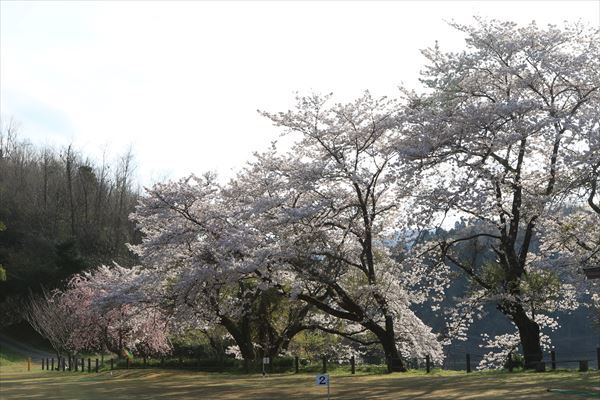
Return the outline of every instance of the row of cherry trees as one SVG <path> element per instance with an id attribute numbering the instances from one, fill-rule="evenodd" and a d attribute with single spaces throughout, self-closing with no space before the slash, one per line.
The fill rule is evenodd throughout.
<path id="1" fill-rule="evenodd" d="M 125 268 L 116 264 L 112 267 L 102 266 L 93 271 L 75 275 L 69 282 L 65 290 L 56 290 L 31 297 L 25 308 L 24 317 L 34 329 L 49 341 L 58 356 L 73 355 L 82 352 L 112 352 L 121 356 L 126 356 L 131 352 L 141 355 L 167 354 L 171 349 L 169 335 L 168 320 L 163 309 L 142 299 L 135 286 L 143 272 L 138 268 Z"/>
<path id="2" fill-rule="evenodd" d="M 507 353 L 521 345 L 527 367 L 535 367 L 549 341 L 548 331 L 559 327 L 553 312 L 574 310 L 592 294 L 597 301 L 597 288 L 582 280 L 578 268 L 600 262 L 600 195 L 597 190 L 600 161 L 600 58 L 598 32 L 576 25 L 541 28 L 480 19 L 475 26 L 453 25 L 467 35 L 467 48 L 461 53 L 443 53 L 437 46 L 422 52 L 429 61 L 421 77 L 426 90 L 421 94 L 404 90 L 401 99 L 373 98 L 368 92 L 349 104 L 334 103 L 331 96 L 298 97 L 295 109 L 280 113 L 261 113 L 295 140 L 290 150 L 272 148 L 256 155 L 236 177 L 223 185 L 211 173 L 155 185 L 144 195 L 132 217 L 143 234 L 143 243 L 130 247 L 140 258 L 143 266 L 132 270 L 102 268 L 90 274 L 74 278 L 60 298 L 85 309 L 82 320 L 103 321 L 91 341 L 77 346 L 107 346 L 121 351 L 125 332 L 154 351 L 166 351 L 166 331 L 193 328 L 209 332 L 214 324 L 225 328 L 244 359 L 285 352 L 294 336 L 304 330 L 321 330 L 363 345 L 378 343 L 402 370 L 402 358 L 431 356 L 436 362 L 442 360 L 444 343 L 464 339 L 469 325 L 482 314 L 485 304 L 492 304 L 513 323 L 516 331 L 488 340 L 487 347 L 494 348 L 481 366 L 501 366 Z M 446 313 L 447 327 L 436 333 L 413 312 L 422 303 L 438 309 L 457 270 L 470 281 L 469 288 Z M 442 235 L 423 235 L 460 218 L 467 228 Z M 464 258 L 464 246 L 476 247 L 475 256 Z M 123 318 L 132 325 L 121 332 Z"/>

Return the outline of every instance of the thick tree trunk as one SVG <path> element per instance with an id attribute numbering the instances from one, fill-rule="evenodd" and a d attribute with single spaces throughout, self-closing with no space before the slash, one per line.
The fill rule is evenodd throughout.
<path id="1" fill-rule="evenodd" d="M 241 353 L 243 359 L 246 360 L 254 360 L 255 358 L 255 354 L 253 345 L 251 341 L 247 340 L 243 342 L 238 342 L 236 339 L 236 343 L 237 343 Z"/>
<path id="2" fill-rule="evenodd" d="M 512 318 L 518 329 L 526 365 L 523 366 L 527 369 L 535 369 L 541 361 L 543 357 L 540 341 L 540 330 L 538 324 L 527 316 L 527 315 L 521 306 L 517 306 L 515 311 L 511 313 Z"/>
<path id="3" fill-rule="evenodd" d="M 283 333 L 279 340 L 278 352 L 286 352 L 288 349 L 292 339 L 296 335 L 302 331 L 306 328 L 299 323 L 288 330 Z"/>
<path id="4" fill-rule="evenodd" d="M 389 314 L 386 318 L 385 330 L 378 325 L 376 325 L 377 328 L 373 329 L 373 327 L 366 327 L 369 329 L 377 336 L 383 348 L 388 366 L 388 372 L 399 371 L 405 373 L 406 369 L 397 349 L 393 325 L 393 319 Z"/>
<path id="5" fill-rule="evenodd" d="M 260 298 L 258 308 L 258 313 L 256 323 L 258 330 L 258 339 L 262 348 L 260 356 L 272 358 L 278 354 L 278 347 L 280 340 L 276 339 L 277 334 L 272 326 L 271 327 L 270 320 L 268 299 L 265 292 L 263 294 Z"/>
<path id="6" fill-rule="evenodd" d="M 119 346 L 118 353 L 118 358 L 121 359 L 122 359 L 124 354 L 123 341 L 122 332 L 120 331 L 119 330 L 118 348 Z"/>
<path id="7" fill-rule="evenodd" d="M 243 360 L 254 360 L 255 356 L 254 347 L 250 335 L 250 331 L 247 320 L 242 319 L 241 323 L 236 323 L 230 319 L 226 318 L 221 318 L 221 323 L 227 330 L 231 335 L 238 346 L 240 350 Z"/>
<path id="8" fill-rule="evenodd" d="M 403 372 L 407 371 L 400 356 L 399 355 L 393 335 L 387 335 L 384 337 L 379 338 L 381 342 L 385 355 L 388 366 L 388 372 L 398 371 Z"/>

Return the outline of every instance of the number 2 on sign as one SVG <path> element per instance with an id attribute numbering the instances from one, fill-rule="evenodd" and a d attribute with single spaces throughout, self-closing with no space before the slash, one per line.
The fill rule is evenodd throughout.
<path id="1" fill-rule="evenodd" d="M 316 385 L 319 386 L 327 386 L 327 399 L 330 400 L 330 396 L 329 375 L 327 374 L 320 374 L 316 376 Z"/>
<path id="2" fill-rule="evenodd" d="M 316 385 L 319 386 L 324 386 L 329 384 L 329 375 L 327 374 L 320 374 L 316 376 Z"/>

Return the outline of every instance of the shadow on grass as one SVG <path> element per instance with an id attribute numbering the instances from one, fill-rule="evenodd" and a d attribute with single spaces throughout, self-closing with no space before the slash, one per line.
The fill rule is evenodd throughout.
<path id="1" fill-rule="evenodd" d="M 112 398 L 179 399 L 302 399 L 325 398 L 326 388 L 314 386 L 314 374 L 288 374 L 272 375 L 265 378 L 259 375 L 244 376 L 225 374 L 152 370 L 121 370 L 96 374 L 52 372 L 15 373 L 1 374 L 0 399 L 81 399 L 90 400 Z M 333 399 L 397 399 L 401 398 L 426 399 L 561 399 L 594 398 L 593 387 L 600 386 L 600 372 L 578 373 L 574 372 L 548 373 L 515 373 L 481 372 L 467 375 L 459 372 L 451 373 L 444 371 L 428 375 L 421 372 L 397 373 L 386 375 L 331 375 L 331 393 Z M 560 392 L 549 392 L 548 389 L 560 389 Z"/>

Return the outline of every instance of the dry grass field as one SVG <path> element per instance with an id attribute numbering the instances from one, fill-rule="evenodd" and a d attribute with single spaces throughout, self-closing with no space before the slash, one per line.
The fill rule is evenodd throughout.
<path id="1" fill-rule="evenodd" d="M 327 399 L 326 388 L 315 386 L 313 374 L 281 374 L 267 377 L 180 371 L 153 370 L 122 370 L 97 374 L 41 371 L 39 365 L 34 365 L 31 372 L 26 372 L 26 364 L 18 363 L 4 364 L 0 372 L 0 399 L 89 400 L 112 399 L 285 399 Z M 484 372 L 465 373 L 443 371 L 427 375 L 422 372 L 396 373 L 387 375 L 331 375 L 331 399 L 544 399 L 567 399 L 600 398 L 600 372 L 596 371 L 586 373 L 570 372 L 524 373 Z M 560 389 L 550 393 L 548 389 Z"/>

